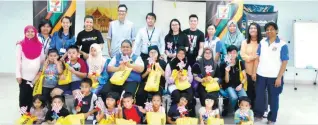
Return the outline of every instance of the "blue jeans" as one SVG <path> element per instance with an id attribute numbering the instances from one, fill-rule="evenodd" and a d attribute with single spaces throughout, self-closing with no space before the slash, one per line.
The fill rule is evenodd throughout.
<path id="1" fill-rule="evenodd" d="M 270 78 L 257 75 L 256 88 L 256 95 L 254 111 L 256 117 L 262 117 L 265 111 L 265 107 L 267 107 L 267 105 L 265 103 L 265 91 L 267 88 L 268 94 L 268 100 L 270 107 L 270 111 L 268 114 L 267 118 L 269 121 L 276 122 L 279 106 L 279 96 L 283 89 L 284 82 L 282 77 L 281 85 L 280 87 L 276 87 L 274 86 L 275 84 L 276 78 Z"/>
<path id="2" fill-rule="evenodd" d="M 228 87 L 228 88 L 224 90 L 222 89 L 220 89 L 220 92 L 222 96 L 227 97 L 230 99 L 231 103 L 233 109 L 235 109 L 236 104 L 237 106 L 238 98 L 240 97 L 247 96 L 247 95 L 244 89 L 243 88 L 239 91 L 237 91 L 232 87 Z"/>

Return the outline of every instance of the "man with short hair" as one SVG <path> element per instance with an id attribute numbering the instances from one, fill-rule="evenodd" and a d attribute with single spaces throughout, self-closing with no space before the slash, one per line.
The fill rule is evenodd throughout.
<path id="1" fill-rule="evenodd" d="M 108 39 L 108 53 L 110 57 L 112 57 L 121 52 L 120 51 L 121 42 L 126 39 L 132 42 L 134 42 L 135 38 L 135 31 L 134 24 L 130 21 L 126 19 L 126 17 L 128 9 L 126 5 L 124 4 L 120 4 L 118 7 L 118 20 L 117 20 L 110 22 L 109 27 L 107 39 Z"/>
<path id="2" fill-rule="evenodd" d="M 157 16 L 153 13 L 148 13 L 146 16 L 146 21 L 147 25 L 139 30 L 136 36 L 135 42 L 133 46 L 133 53 L 135 53 L 137 55 L 141 54 L 139 55 L 142 57 L 143 61 L 146 61 L 149 56 L 148 53 L 148 47 L 151 46 L 158 46 L 160 53 L 160 55 L 164 55 L 165 47 L 165 43 L 163 33 L 160 29 L 161 28 L 155 27 L 156 17 Z"/>
<path id="3" fill-rule="evenodd" d="M 187 56 L 188 61 L 190 66 L 191 66 L 195 63 L 197 59 L 201 58 L 201 53 L 202 55 L 205 40 L 204 37 L 204 33 L 198 29 L 197 30 L 198 20 L 198 16 L 194 14 L 191 14 L 189 17 L 189 22 L 190 28 L 187 29 L 183 31 L 188 37 L 189 41 L 189 45 L 190 45 Z"/>

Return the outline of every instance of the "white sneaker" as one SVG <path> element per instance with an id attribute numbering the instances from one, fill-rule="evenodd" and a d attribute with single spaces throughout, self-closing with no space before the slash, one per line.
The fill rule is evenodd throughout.
<path id="1" fill-rule="evenodd" d="M 268 112 L 264 112 L 263 118 L 267 118 L 268 114 Z"/>

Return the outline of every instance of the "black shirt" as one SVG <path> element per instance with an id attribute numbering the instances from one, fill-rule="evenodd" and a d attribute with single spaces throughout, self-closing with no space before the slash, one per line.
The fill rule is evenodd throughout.
<path id="1" fill-rule="evenodd" d="M 173 35 L 169 34 L 165 36 L 165 50 L 167 50 L 171 53 L 176 53 L 177 49 L 180 47 L 189 47 L 189 43 L 188 38 L 184 33 L 180 33 L 177 35 Z M 168 58 L 169 62 L 171 59 L 172 58 Z M 172 46 L 169 46 L 169 44 L 172 44 Z"/>
<path id="2" fill-rule="evenodd" d="M 176 121 L 176 119 L 180 118 L 180 113 L 178 109 L 178 107 L 175 103 L 175 105 L 171 105 L 171 106 L 168 112 L 168 117 L 172 117 L 171 118 L 172 121 Z M 184 115 L 187 116 L 189 116 L 189 114 Z"/>
<path id="3" fill-rule="evenodd" d="M 222 88 L 233 87 L 234 89 L 239 85 L 241 84 L 240 77 L 239 62 L 238 64 L 239 60 L 236 60 L 236 64 L 233 66 L 231 68 L 229 72 L 229 83 L 225 83 L 225 82 L 222 84 Z M 222 63 L 220 67 L 221 78 L 225 81 L 225 72 L 226 72 L 225 69 L 227 64 L 226 63 Z M 245 66 L 243 62 L 241 61 L 240 60 L 241 68 L 242 71 L 245 70 Z"/>
<path id="4" fill-rule="evenodd" d="M 191 69 L 193 74 L 198 74 L 196 75 L 204 77 L 206 76 L 202 76 L 201 68 L 200 67 L 199 62 L 195 63 L 192 67 L 192 69 Z M 220 73 L 220 67 L 217 65 L 213 65 L 216 67 L 214 73 L 215 71 L 214 76 L 211 77 L 215 78 L 219 78 L 220 76 L 219 77 Z"/>
<path id="5" fill-rule="evenodd" d="M 63 108 L 59 111 L 60 112 L 56 114 L 60 117 L 65 117 L 70 114 L 69 113 L 69 112 L 66 108 L 62 107 Z M 46 113 L 45 120 L 45 121 L 49 121 L 47 120 L 52 121 L 55 119 L 53 119 L 54 115 L 53 117 L 53 112 L 51 109 Z"/>
<path id="6" fill-rule="evenodd" d="M 84 30 L 79 33 L 77 37 L 76 45 L 78 46 L 82 46 L 81 51 L 86 52 L 84 53 L 89 53 L 90 49 L 90 46 L 94 43 L 100 44 L 104 43 L 104 42 L 101 32 L 98 30 L 93 29 L 92 31 L 88 32 Z"/>
<path id="7" fill-rule="evenodd" d="M 201 31 L 197 29 L 196 31 L 192 31 L 189 29 L 187 29 L 182 32 L 185 33 L 187 35 L 189 43 L 189 47 L 188 56 L 187 55 L 189 62 L 190 66 L 192 66 L 195 62 L 197 55 L 198 57 L 198 53 L 200 46 L 200 42 L 204 42 L 203 43 L 205 42 L 204 35 L 205 34 Z"/>
<path id="8" fill-rule="evenodd" d="M 92 111 L 91 107 L 95 107 L 94 105 L 96 100 L 95 100 L 93 96 L 95 95 L 92 93 L 91 92 L 88 96 L 84 96 L 84 98 L 82 100 L 82 104 L 81 111 L 78 113 L 86 113 L 90 111 L 91 109 Z M 77 98 L 74 102 L 74 103 L 75 108 L 78 104 L 78 102 Z M 93 104 L 93 106 L 90 105 Z"/>

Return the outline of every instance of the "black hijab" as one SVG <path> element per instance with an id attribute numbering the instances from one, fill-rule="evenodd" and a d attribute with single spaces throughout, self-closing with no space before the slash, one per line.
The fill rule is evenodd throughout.
<path id="1" fill-rule="evenodd" d="M 198 62 L 198 63 L 200 66 L 201 73 L 203 77 L 206 76 L 207 72 L 206 73 L 206 68 L 204 67 L 208 66 L 212 66 L 212 70 L 214 71 L 210 72 L 209 72 L 211 76 L 214 76 L 217 64 L 216 66 L 216 64 L 213 59 L 214 59 L 214 57 L 212 49 L 208 47 L 204 48 L 202 55 L 202 57 Z M 206 51 L 210 51 L 212 55 L 211 59 L 208 60 L 204 58 L 204 54 Z"/>
<path id="2" fill-rule="evenodd" d="M 169 65 L 170 65 L 171 70 L 178 69 L 176 70 L 180 70 L 179 66 L 178 65 L 179 62 L 180 64 L 181 60 L 180 60 L 176 57 L 174 59 L 170 61 Z M 187 60 L 186 56 L 185 55 L 185 57 L 182 61 L 186 64 L 185 67 L 182 68 L 187 70 L 189 66 L 188 62 L 187 64 Z M 177 51 L 177 53 L 181 51 L 183 51 L 185 54 L 186 55 L 186 53 L 187 53 L 185 48 L 183 47 L 179 47 Z"/>

